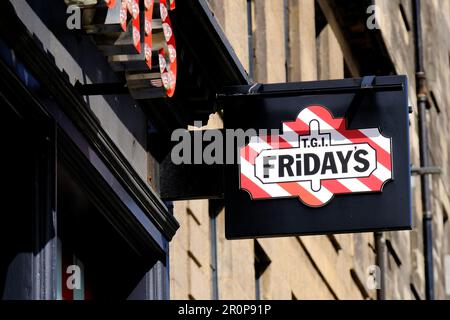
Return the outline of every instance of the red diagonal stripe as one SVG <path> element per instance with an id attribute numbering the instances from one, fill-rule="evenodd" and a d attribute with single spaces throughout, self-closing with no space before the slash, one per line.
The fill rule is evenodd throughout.
<path id="1" fill-rule="evenodd" d="M 321 182 L 322 186 L 326 188 L 331 192 L 334 194 L 342 194 L 351 193 L 352 191 L 350 190 L 337 180 L 322 180 Z"/>
<path id="2" fill-rule="evenodd" d="M 243 174 L 241 172 L 240 179 L 241 188 L 248 190 L 251 194 L 252 198 L 258 199 L 259 198 L 272 198 L 272 196 L 268 193 L 258 186 Z"/>
<path id="3" fill-rule="evenodd" d="M 301 186 L 300 184 L 293 182 L 289 183 L 279 183 L 280 186 L 289 193 L 293 195 L 299 196 L 303 201 L 309 205 L 314 206 L 319 206 L 323 205 L 323 202 L 321 201 L 306 189 Z"/>
<path id="4" fill-rule="evenodd" d="M 380 191 L 383 184 L 383 182 L 375 176 L 372 174 L 371 176 L 364 178 L 359 178 L 360 181 L 364 184 L 370 189 L 374 191 Z"/>
<path id="5" fill-rule="evenodd" d="M 283 124 L 287 126 L 299 135 L 308 135 L 310 132 L 309 124 L 307 124 L 299 119 L 298 117 L 295 122 L 284 122 Z"/>
<path id="6" fill-rule="evenodd" d="M 240 149 L 240 156 L 246 160 L 248 162 L 253 165 L 255 165 L 255 158 L 257 157 L 258 153 L 248 145 L 246 145 L 246 146 Z"/>
<path id="7" fill-rule="evenodd" d="M 266 136 L 261 136 L 259 137 L 273 148 L 279 149 L 286 148 L 291 148 L 292 146 L 284 139 L 280 136 L 277 136 L 270 135 Z"/>

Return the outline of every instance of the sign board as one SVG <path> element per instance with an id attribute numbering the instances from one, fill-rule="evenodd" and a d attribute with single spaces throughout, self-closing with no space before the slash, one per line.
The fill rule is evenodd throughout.
<path id="1" fill-rule="evenodd" d="M 83 28 L 86 33 L 93 36 L 92 40 L 107 58 L 110 65 L 115 72 L 122 72 L 126 80 L 128 90 L 134 99 L 147 99 L 167 97 L 173 97 L 175 93 L 177 77 L 177 54 L 175 37 L 169 12 L 175 9 L 175 0 L 116 0 L 101 1 L 95 6 L 84 8 L 85 12 L 83 22 Z"/>
<path id="2" fill-rule="evenodd" d="M 401 76 L 375 77 L 375 83 L 367 88 L 361 87 L 361 79 L 353 79 L 287 84 L 262 85 L 256 93 L 247 94 L 244 87 L 233 88 L 234 93 L 223 96 L 226 129 L 250 130 L 255 133 L 236 146 L 239 162 L 225 165 L 225 188 L 226 234 L 228 238 L 238 238 L 394 230 L 411 228 L 411 210 L 408 101 L 406 77 Z"/>

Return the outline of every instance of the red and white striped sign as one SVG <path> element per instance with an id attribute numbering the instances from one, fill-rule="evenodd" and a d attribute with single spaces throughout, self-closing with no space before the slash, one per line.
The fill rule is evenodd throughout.
<path id="1" fill-rule="evenodd" d="M 158 49 L 159 70 L 161 75 L 161 80 L 168 97 L 173 97 L 176 89 L 177 73 L 177 55 L 175 37 L 168 11 L 176 9 L 175 0 L 147 0 L 143 0 L 143 6 L 139 0 L 121 0 L 120 5 L 120 25 L 125 33 L 127 30 L 128 19 L 131 15 L 133 31 L 133 42 L 137 53 L 141 53 L 143 46 L 144 50 L 144 57 L 149 70 L 153 70 L 152 57 L 154 48 L 153 37 L 153 15 L 158 9 L 160 19 L 165 41 L 164 45 Z M 141 35 L 141 25 L 142 21 L 140 14 L 141 6 L 144 10 L 143 18 L 144 33 L 143 42 Z M 116 0 L 105 0 L 106 5 L 112 10 L 116 5 Z M 158 7 L 154 8 L 157 3 Z"/>
<path id="2" fill-rule="evenodd" d="M 295 121 L 282 123 L 282 135 L 255 136 L 250 139 L 249 143 L 240 150 L 240 188 L 247 191 L 253 199 L 266 199 L 298 197 L 305 205 L 312 207 L 320 207 L 325 205 L 337 194 L 381 192 L 385 183 L 393 178 L 392 165 L 392 154 L 391 139 L 382 135 L 378 128 L 347 130 L 345 118 L 334 118 L 331 112 L 323 106 L 309 106 L 301 111 Z"/>

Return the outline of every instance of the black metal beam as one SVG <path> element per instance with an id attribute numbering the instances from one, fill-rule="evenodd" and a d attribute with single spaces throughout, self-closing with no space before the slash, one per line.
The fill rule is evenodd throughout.
<path id="1" fill-rule="evenodd" d="M 411 173 L 414 175 L 438 175 L 442 173 L 442 169 L 439 167 L 414 167 L 411 169 Z"/>
<path id="2" fill-rule="evenodd" d="M 92 96 L 97 95 L 112 95 L 125 94 L 129 94 L 128 88 L 126 83 L 111 83 L 89 84 L 83 84 L 77 81 L 74 87 L 78 91 L 80 95 Z"/>
<path id="3" fill-rule="evenodd" d="M 222 91 L 217 94 L 218 101 L 227 99 L 253 97 L 263 97 L 267 98 L 271 97 L 288 96 L 315 95 L 330 94 L 353 93 L 364 92 L 399 91 L 403 90 L 403 84 L 394 82 L 385 84 L 377 84 L 375 77 L 373 84 L 367 86 L 364 82 L 365 78 L 357 79 L 353 79 L 337 80 L 341 82 L 344 81 L 344 85 L 336 86 L 336 80 L 323 81 L 319 82 L 314 81 L 308 82 L 289 83 L 277 84 L 258 84 L 257 90 L 255 85 L 234 86 L 222 88 Z"/>

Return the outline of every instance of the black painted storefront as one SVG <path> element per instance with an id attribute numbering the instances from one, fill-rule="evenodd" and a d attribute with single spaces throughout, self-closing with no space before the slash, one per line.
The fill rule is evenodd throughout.
<path id="1" fill-rule="evenodd" d="M 211 188 L 211 174 L 203 168 L 175 168 L 170 164 L 171 134 L 174 129 L 184 128 L 195 120 L 207 121 L 209 115 L 217 110 L 216 93 L 224 86 L 250 84 L 248 77 L 205 0 L 178 0 L 176 10 L 170 13 L 177 45 L 177 86 L 174 98 L 151 99 L 136 101 L 124 89 L 117 93 L 109 88 L 123 87 L 123 76 L 114 73 L 107 60 L 83 30 L 67 30 L 67 7 L 64 1 L 13 0 L 0 2 L 0 113 L 2 136 L 2 169 L 5 175 L 0 216 L 0 299 L 169 299 L 169 285 L 168 244 L 179 226 L 170 211 L 172 198 L 213 198 L 222 193 L 219 189 L 222 178 L 216 167 L 212 167 L 216 186 Z M 97 107 L 110 109 L 131 133 L 135 126 L 132 113 L 137 109 L 142 110 L 146 121 L 147 141 L 138 141 L 151 156 L 152 168 L 150 173 L 157 186 L 147 184 L 108 134 L 92 110 Z M 71 274 L 67 268 L 72 264 L 79 266 L 83 277 L 81 290 L 67 291 L 65 284 Z M 98 99 L 82 92 L 88 88 L 95 90 L 107 87 L 107 92 L 96 92 L 107 102 L 97 106 Z"/>
<path id="2" fill-rule="evenodd" d="M 178 226 L 169 209 L 156 193 L 144 183 L 100 125 L 82 99 L 55 65 L 15 14 L 13 7 L 2 2 L 1 12 L 2 28 L 0 44 L 0 87 L 3 188 L 0 221 L 0 298 L 8 299 L 169 299 L 168 244 Z M 69 265 L 79 266 L 82 275 L 81 288 L 73 291 L 67 290 L 66 281 L 71 274 Z"/>

